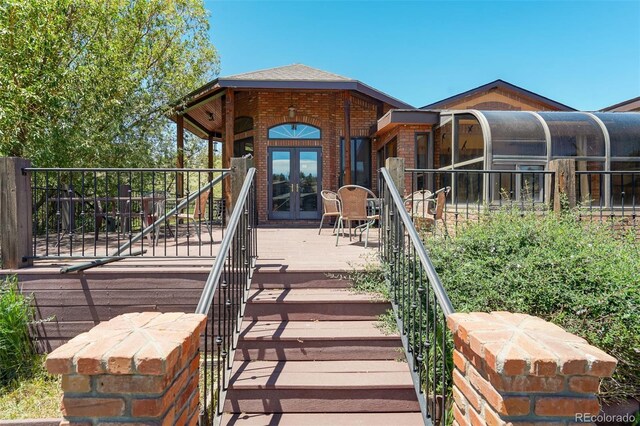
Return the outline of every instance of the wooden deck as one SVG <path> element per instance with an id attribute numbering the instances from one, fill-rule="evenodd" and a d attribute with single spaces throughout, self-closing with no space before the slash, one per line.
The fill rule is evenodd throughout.
<path id="1" fill-rule="evenodd" d="M 323 229 L 319 236 L 317 228 L 281 228 L 259 227 L 257 236 L 258 242 L 258 253 L 257 270 L 268 272 L 307 271 L 346 271 L 361 267 L 366 263 L 374 261 L 378 245 L 378 232 L 376 228 L 370 231 L 368 248 L 364 248 L 364 241 L 360 241 L 355 234 L 350 242 L 348 236 L 341 236 L 336 247 L 336 238 L 330 227 Z M 204 230 L 201 245 L 194 234 L 188 237 L 182 236 L 176 241 L 172 238 L 160 238 L 158 246 L 150 245 L 147 239 L 133 247 L 132 251 L 146 249 L 147 253 L 142 256 L 127 258 L 95 268 L 93 270 L 130 272 L 142 268 L 157 268 L 173 272 L 186 271 L 193 272 L 199 270 L 210 269 L 218 252 L 222 236 L 222 229 L 213 229 L 213 242 Z M 61 266 L 72 265 L 88 261 L 83 259 L 44 259 L 35 261 L 33 268 L 20 270 L 20 273 L 57 272 Z M 116 239 L 108 242 L 112 250 L 118 247 Z M 8 270 L 0 270 L 0 275 L 16 272 Z M 97 257 L 105 254 L 105 249 L 97 252 Z"/>

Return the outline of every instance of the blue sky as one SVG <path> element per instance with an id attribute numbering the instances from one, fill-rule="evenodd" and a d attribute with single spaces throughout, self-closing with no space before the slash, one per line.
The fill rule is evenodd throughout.
<path id="1" fill-rule="evenodd" d="M 500 78 L 578 109 L 594 110 L 640 95 L 640 1 L 390 1 L 271 1 L 207 0 L 211 24 L 211 38 L 220 53 L 222 76 L 294 63 L 302 63 L 359 80 L 415 106 L 422 106 Z"/>

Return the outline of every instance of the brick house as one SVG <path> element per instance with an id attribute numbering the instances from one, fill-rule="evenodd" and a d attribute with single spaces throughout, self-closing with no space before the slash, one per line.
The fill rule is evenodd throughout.
<path id="1" fill-rule="evenodd" d="M 259 218 L 260 223 L 288 223 L 320 219 L 322 207 L 320 193 L 322 189 L 334 190 L 347 183 L 362 185 L 376 192 L 377 171 L 389 156 L 403 157 L 407 168 L 433 169 L 508 170 L 545 170 L 551 158 L 575 158 L 582 170 L 640 170 L 640 114 L 627 115 L 621 122 L 620 115 L 578 112 L 570 107 L 504 81 L 498 80 L 420 108 L 415 108 L 359 81 L 299 64 L 280 67 L 219 78 L 188 94 L 174 106 L 174 114 L 171 118 L 177 125 L 178 167 L 183 167 L 182 150 L 185 130 L 209 141 L 209 166 L 213 165 L 213 143 L 222 141 L 222 165 L 228 167 L 230 158 L 252 153 L 258 173 L 257 185 Z M 407 189 L 417 185 L 408 176 Z M 350 158 L 350 167 L 345 167 L 345 158 Z M 491 182 L 478 182 L 487 188 Z M 628 132 L 629 121 L 635 130 Z"/>

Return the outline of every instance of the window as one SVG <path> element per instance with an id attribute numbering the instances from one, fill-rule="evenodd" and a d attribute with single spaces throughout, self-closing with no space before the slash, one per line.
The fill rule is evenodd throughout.
<path id="1" fill-rule="evenodd" d="M 351 138 L 351 170 L 352 182 L 353 184 L 363 186 L 367 188 L 371 188 L 371 143 L 369 139 L 365 138 Z M 339 182 L 340 186 L 343 185 L 345 169 L 345 154 L 344 139 L 341 139 L 340 143 L 341 155 L 341 160 L 340 164 L 342 172 L 340 175 Z"/>
<path id="2" fill-rule="evenodd" d="M 509 200 L 516 200 L 524 203 L 541 202 L 544 200 L 544 188 L 545 176 L 544 172 L 545 166 L 540 164 L 500 164 L 494 166 L 493 170 L 500 171 L 505 170 L 504 172 L 491 173 L 492 186 L 490 199 L 494 201 Z M 513 169 L 514 173 L 505 172 Z"/>
<path id="3" fill-rule="evenodd" d="M 252 130 L 254 125 L 252 117 L 244 116 L 240 117 L 237 117 L 234 121 L 234 134 L 237 134 Z"/>
<path id="4" fill-rule="evenodd" d="M 611 198 L 614 206 L 624 206 L 638 205 L 640 202 L 640 161 L 624 161 L 612 161 L 611 166 L 612 173 L 611 176 Z"/>
<path id="5" fill-rule="evenodd" d="M 321 139 L 321 132 L 319 128 L 307 124 L 299 123 L 286 123 L 288 124 L 283 124 L 272 127 L 268 130 L 268 139 L 295 139 L 316 140 Z"/>
<path id="6" fill-rule="evenodd" d="M 415 160 L 416 168 L 421 169 L 425 169 L 429 168 L 428 159 L 429 137 L 429 133 L 415 133 L 415 150 L 416 156 Z"/>
<path id="7" fill-rule="evenodd" d="M 245 138 L 234 142 L 234 157 L 242 157 L 248 154 L 254 155 L 254 150 L 253 137 L 248 137 L 250 138 Z"/>
<path id="8" fill-rule="evenodd" d="M 415 164 L 417 169 L 428 169 L 433 167 L 431 157 L 429 154 L 430 137 L 430 133 L 419 132 L 415 134 Z M 416 178 L 416 189 L 420 190 L 425 189 L 428 183 L 427 181 L 433 179 L 424 179 L 428 177 L 423 174 L 418 174 Z"/>

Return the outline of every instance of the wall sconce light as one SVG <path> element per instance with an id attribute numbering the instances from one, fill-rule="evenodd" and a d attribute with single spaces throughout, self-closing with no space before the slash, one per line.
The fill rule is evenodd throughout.
<path id="1" fill-rule="evenodd" d="M 208 118 L 209 121 L 214 121 L 214 116 L 213 112 L 209 112 L 209 111 L 207 112 Z"/>
<path id="2" fill-rule="evenodd" d="M 294 119 L 296 114 L 296 109 L 292 104 L 290 107 L 289 105 L 288 111 L 289 117 L 290 119 Z"/>

